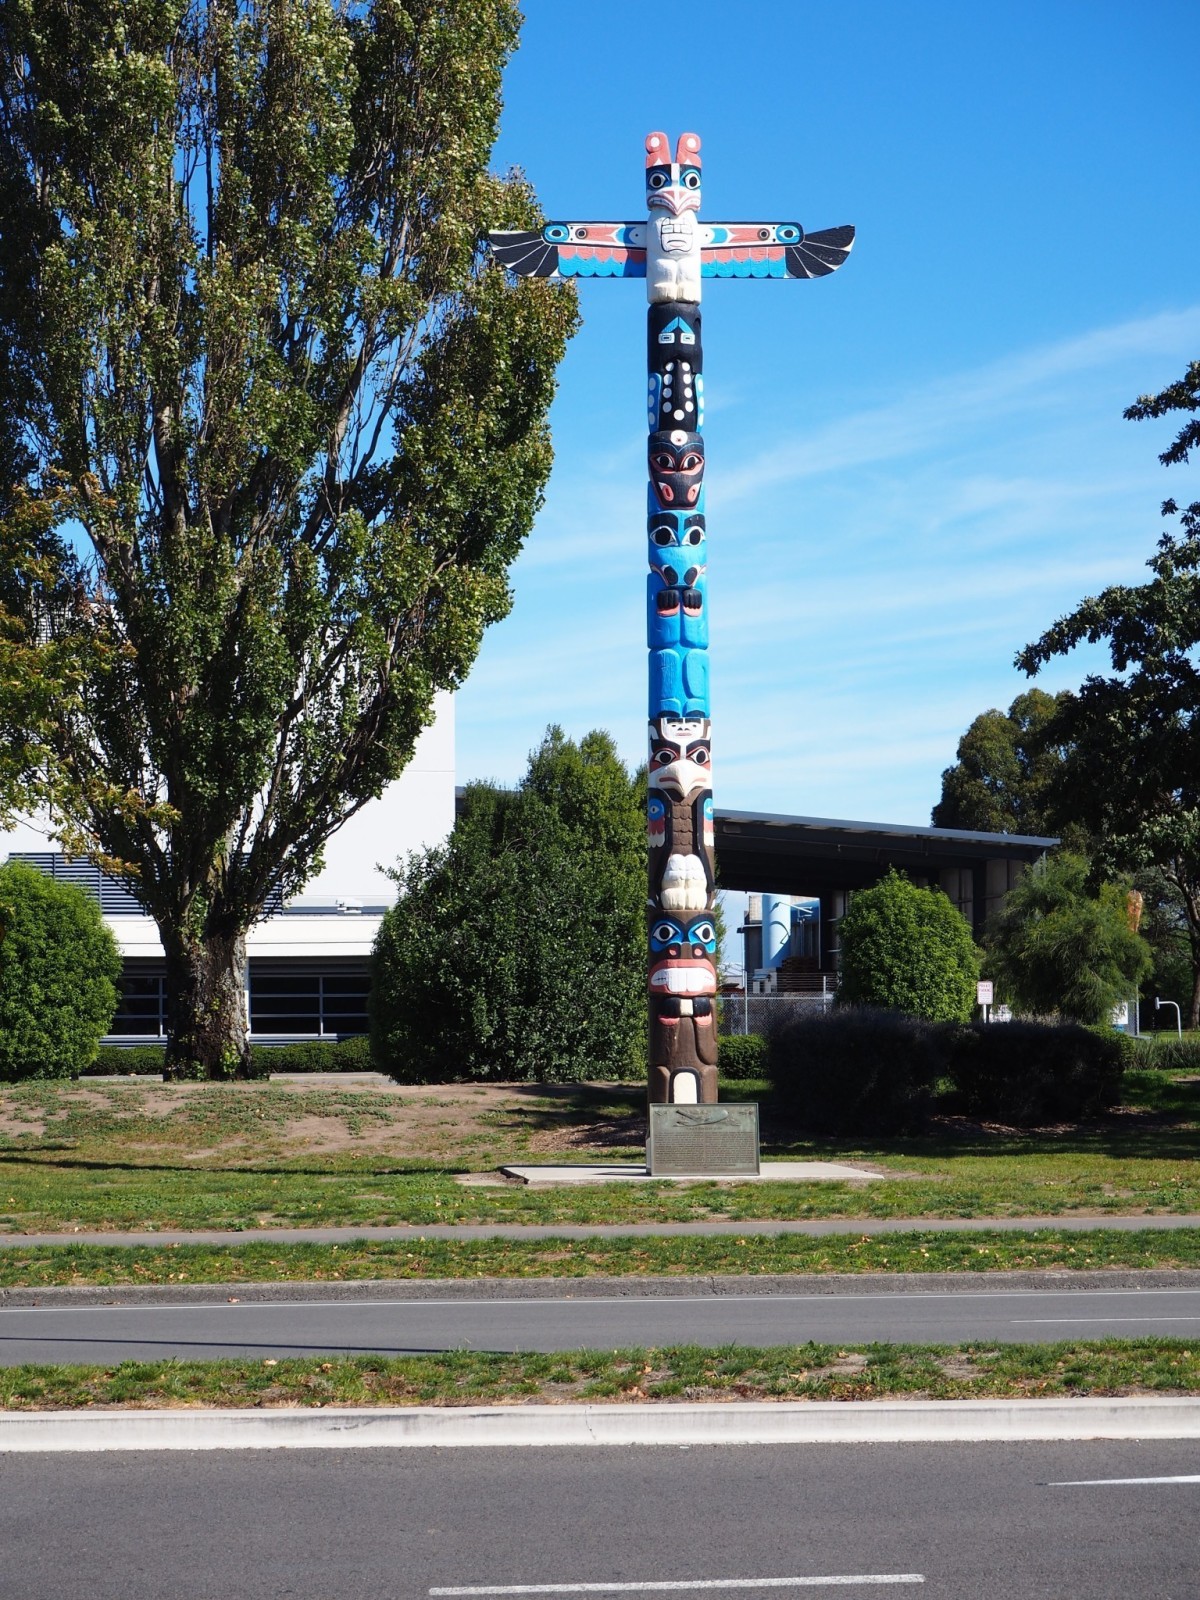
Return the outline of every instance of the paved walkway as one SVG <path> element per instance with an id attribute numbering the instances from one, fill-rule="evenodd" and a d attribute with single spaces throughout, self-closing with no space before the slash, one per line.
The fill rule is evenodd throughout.
<path id="1" fill-rule="evenodd" d="M 339 1244 L 355 1241 L 432 1239 L 439 1240 L 666 1237 L 777 1235 L 792 1234 L 818 1238 L 834 1235 L 879 1235 L 919 1232 L 1028 1231 L 1043 1229 L 1083 1232 L 1100 1230 L 1126 1232 L 1200 1228 L 1199 1215 L 1158 1214 L 1154 1215 L 1041 1216 L 990 1218 L 842 1218 L 811 1220 L 746 1220 L 714 1219 L 710 1221 L 603 1224 L 409 1224 L 390 1226 L 285 1227 L 235 1230 L 79 1231 L 52 1233 L 0 1233 L 0 1248 L 70 1245 L 140 1246 L 320 1243 Z"/>

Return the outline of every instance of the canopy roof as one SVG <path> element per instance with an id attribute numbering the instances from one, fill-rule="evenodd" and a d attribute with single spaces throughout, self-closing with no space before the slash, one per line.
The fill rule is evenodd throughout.
<path id="1" fill-rule="evenodd" d="M 890 867 L 917 873 L 981 866 L 989 860 L 1034 861 L 1059 842 L 1056 838 L 982 832 L 716 809 L 715 817 L 716 853 L 721 888 L 803 895 L 860 887 L 874 882 Z"/>

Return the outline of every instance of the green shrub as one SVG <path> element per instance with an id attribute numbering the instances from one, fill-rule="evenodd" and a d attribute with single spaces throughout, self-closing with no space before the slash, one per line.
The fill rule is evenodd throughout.
<path id="1" fill-rule="evenodd" d="M 738 1081 L 762 1079 L 767 1076 L 766 1056 L 767 1046 L 765 1038 L 757 1034 L 741 1035 L 720 1035 L 718 1043 L 719 1074 L 725 1079 Z"/>
<path id="2" fill-rule="evenodd" d="M 837 1005 L 882 1007 L 930 1021 L 968 1021 L 973 1014 L 980 958 L 965 919 L 940 890 L 919 889 L 892 869 L 878 885 L 856 892 L 840 925 L 841 961 Z"/>
<path id="3" fill-rule="evenodd" d="M 932 1109 L 936 1082 L 945 1073 L 953 1029 L 888 1010 L 861 1007 L 835 1010 L 827 1014 L 794 1017 L 773 1029 L 767 1038 L 766 1067 L 779 1108 L 805 1130 L 820 1135 L 886 1135 L 916 1131 L 925 1124 Z"/>
<path id="4" fill-rule="evenodd" d="M 9 862 L 0 868 L 0 1079 L 64 1078 L 78 1075 L 94 1058 L 117 1006 L 121 959 L 115 940 L 103 921 L 98 904 L 76 886 L 51 878 L 23 862 Z"/>
<path id="5" fill-rule="evenodd" d="M 1154 1035 L 1146 1035 L 1130 1041 L 1134 1052 L 1130 1065 L 1149 1070 L 1200 1073 L 1200 1033 L 1187 1033 L 1181 1037 L 1173 1033 L 1161 1033 Z"/>
<path id="6" fill-rule="evenodd" d="M 162 1074 L 165 1050 L 162 1045 L 137 1045 L 133 1046 L 101 1046 L 94 1060 L 84 1071 L 84 1076 L 95 1077 Z"/>
<path id="7" fill-rule="evenodd" d="M 1135 1056 L 1131 1041 L 1111 1028 L 1089 1028 L 1074 1024 L 1056 1025 L 1027 1022 L 976 1024 L 956 1032 L 949 1070 L 961 1109 L 968 1115 L 1019 1126 L 1081 1120 L 1101 1114 L 1119 1101 L 1125 1065 Z"/>
<path id="8" fill-rule="evenodd" d="M 370 1056 L 369 1039 L 364 1035 L 337 1041 L 308 1041 L 269 1045 L 254 1045 L 251 1052 L 255 1068 L 261 1068 L 264 1076 L 273 1072 L 320 1073 L 353 1072 L 374 1070 Z"/>
<path id="9" fill-rule="evenodd" d="M 418 1083 L 478 1080 L 559 1082 L 644 1077 L 646 1041 L 645 780 L 626 772 L 607 733 L 591 732 L 576 745 L 551 728 L 515 791 L 471 784 L 447 845 L 410 859 L 395 875 L 400 897 L 383 919 L 373 948 L 370 1011 L 373 1062 L 398 1081 Z"/>

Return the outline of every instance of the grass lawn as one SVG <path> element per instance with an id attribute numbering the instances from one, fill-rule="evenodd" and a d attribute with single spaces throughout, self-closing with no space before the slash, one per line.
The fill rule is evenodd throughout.
<path id="1" fill-rule="evenodd" d="M 1144 1071 L 1129 1075 L 1129 1108 L 1100 1125 L 1024 1132 L 943 1121 L 925 1138 L 845 1145 L 800 1140 L 764 1107 L 764 1156 L 845 1159 L 885 1175 L 873 1181 L 800 1184 L 611 1185 L 539 1190 L 510 1185 L 463 1186 L 455 1175 L 492 1173 L 502 1162 L 642 1158 L 643 1092 L 640 1085 L 459 1085 L 418 1088 L 379 1085 L 87 1083 L 17 1085 L 0 1089 L 0 1230 L 20 1231 L 454 1222 L 615 1223 L 664 1220 L 901 1217 L 928 1218 L 1200 1211 L 1200 1085 L 1176 1073 Z M 725 1099 L 764 1098 L 765 1085 L 724 1084 Z"/>
<path id="2" fill-rule="evenodd" d="M 346 1244 L 285 1244 L 251 1237 L 235 1246 L 60 1246 L 0 1249 L 0 1289 L 46 1287 L 501 1278 L 627 1277 L 912 1272 L 970 1272 L 1004 1270 L 1200 1269 L 1200 1229 L 1184 1228 L 1168 1231 L 1070 1233 L 1048 1229 L 1015 1232 L 984 1230 L 949 1235 L 915 1231 L 872 1238 L 852 1233 L 814 1239 L 804 1235 L 512 1240 L 361 1240 Z"/>
<path id="3" fill-rule="evenodd" d="M 1173 1338 L 1068 1342 L 1035 1346 L 784 1346 L 765 1349 L 680 1347 L 613 1351 L 507 1355 L 464 1352 L 405 1358 L 270 1359 L 249 1361 L 125 1363 L 115 1366 L 27 1366 L 0 1370 L 0 1409 L 28 1411 L 70 1408 L 196 1406 L 250 1407 L 565 1402 L 643 1403 L 685 1401 L 1011 1398 L 1200 1393 L 1200 1352 Z"/>

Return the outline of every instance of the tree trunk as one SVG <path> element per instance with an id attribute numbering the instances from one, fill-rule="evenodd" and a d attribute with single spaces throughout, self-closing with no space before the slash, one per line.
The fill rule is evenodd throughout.
<path id="1" fill-rule="evenodd" d="M 164 1079 L 203 1078 L 213 1080 L 250 1077 L 252 1073 L 245 992 L 246 940 L 244 929 L 196 938 L 162 932 L 166 959 L 166 1000 L 168 1041 L 164 1066 Z"/>
<path id="2" fill-rule="evenodd" d="M 1194 978 L 1188 1026 L 1191 1030 L 1200 1029 L 1200 964 L 1194 963 Z"/>

